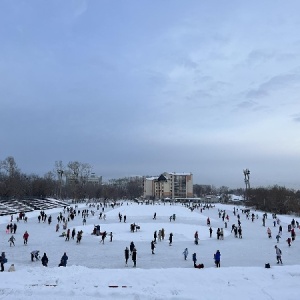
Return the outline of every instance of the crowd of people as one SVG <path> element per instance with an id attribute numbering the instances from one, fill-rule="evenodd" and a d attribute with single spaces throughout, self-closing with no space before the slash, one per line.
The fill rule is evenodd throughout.
<path id="1" fill-rule="evenodd" d="M 75 240 L 76 236 L 76 243 L 80 245 L 83 235 L 83 230 L 78 230 L 77 234 L 75 228 L 69 229 L 71 223 L 77 216 L 81 216 L 83 225 L 86 225 L 88 218 L 95 215 L 95 211 L 88 209 L 79 209 L 75 205 L 75 208 L 71 207 L 64 207 L 63 211 L 58 214 L 55 226 L 55 231 L 59 233 L 62 223 L 63 231 L 60 236 L 63 236 L 65 241 Z M 236 238 L 242 239 L 242 225 L 241 216 L 238 210 L 234 208 L 233 215 L 230 217 L 228 212 L 224 210 L 218 210 L 217 216 L 222 220 L 224 227 L 216 227 L 216 240 L 224 240 L 226 229 L 226 235 L 228 235 L 227 225 L 231 219 L 232 223 L 231 228 L 231 234 Z M 163 227 L 153 232 L 153 238 L 150 242 L 150 246 L 151 254 L 155 255 L 155 250 L 159 242 L 162 242 L 165 238 L 166 233 Z M 135 268 L 137 264 L 137 250 L 133 240 L 129 246 L 125 248 L 124 252 L 125 256 L 125 266 L 128 266 L 130 256 Z M 13 217 L 6 228 L 6 233 L 11 235 L 8 240 L 10 248 L 16 246 L 16 240 L 15 235 L 18 227 L 16 223 L 13 223 Z M 41 261 L 42 265 L 47 267 L 49 262 L 46 252 L 41 258 L 37 249 L 30 252 L 32 262 L 37 261 Z M 298 222 L 293 219 L 289 227 L 290 237 L 286 240 L 290 248 L 296 237 L 296 233 L 295 229 L 299 227 Z M 113 232 L 106 233 L 106 231 L 100 232 L 100 225 L 95 225 L 93 234 L 100 236 L 100 243 L 104 244 L 106 236 L 110 236 L 110 242 L 113 242 Z M 274 221 L 272 223 L 274 228 L 278 228 L 278 233 L 276 233 L 276 240 L 278 244 L 282 236 L 282 228 L 279 218 L 273 214 L 272 217 Z M 38 216 L 38 223 L 48 223 L 49 227 L 52 223 L 52 216 L 48 215 L 42 210 Z M 245 219 L 254 222 L 258 219 L 258 215 L 254 213 L 250 214 L 250 210 L 246 210 L 241 212 L 245 215 Z M 213 253 L 214 264 L 218 269 L 221 265 L 221 252 L 218 250 Z M 195 251 L 192 256 L 193 266 L 200 269 L 205 267 L 203 262 L 197 264 L 197 255 Z M 277 263 L 282 265 L 282 253 L 278 245 L 275 245 Z M 68 256 L 65 251 L 58 265 L 61 267 L 67 267 Z M 209 237 L 213 238 L 213 225 L 211 219 L 207 218 L 206 223 L 208 227 Z M 4 266 L 7 261 L 5 251 L 0 255 L 1 271 L 4 272 Z M 194 234 L 193 240 L 195 245 L 199 245 L 201 238 L 197 229 Z M 23 235 L 23 244 L 26 246 L 29 242 L 29 234 L 26 229 Z M 126 216 L 119 213 L 118 217 L 119 221 L 126 223 Z M 189 249 L 186 247 L 183 252 L 184 260 L 188 259 Z M 130 232 L 136 232 L 137 225 L 133 222 L 130 226 Z M 169 245 L 172 246 L 174 234 L 169 231 Z M 269 226 L 267 229 L 267 237 L 272 240 L 272 231 Z M 28 218 L 24 215 L 18 217 L 17 222 L 22 220 L 27 223 Z M 265 226 L 268 215 L 264 213 L 262 218 L 263 222 L 263 226 Z M 176 215 L 172 214 L 169 219 L 174 222 L 176 219 Z M 104 206 L 99 216 L 103 219 L 104 211 Z M 155 211 L 153 218 L 154 223 L 157 219 L 157 215 Z M 199 206 L 200 214 L 204 207 Z M 193 206 L 193 211 L 196 209 Z"/>

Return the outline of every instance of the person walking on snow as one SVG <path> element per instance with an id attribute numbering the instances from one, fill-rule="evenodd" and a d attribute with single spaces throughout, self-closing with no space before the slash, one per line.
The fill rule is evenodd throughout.
<path id="1" fill-rule="evenodd" d="M 5 252 L 2 252 L 1 256 L 0 257 L 1 272 L 5 271 L 4 270 L 4 265 L 7 261 L 6 257 Z"/>
<path id="2" fill-rule="evenodd" d="M 125 251 L 125 265 L 128 266 L 129 252 L 128 246 L 127 248 L 126 246 L 124 253 Z"/>
<path id="3" fill-rule="evenodd" d="M 131 256 L 135 247 L 134 242 L 133 244 L 133 240 L 130 244 L 130 254 Z"/>
<path id="4" fill-rule="evenodd" d="M 156 254 L 154 253 L 155 245 L 154 241 L 151 241 L 151 248 L 152 254 Z"/>
<path id="5" fill-rule="evenodd" d="M 23 236 L 24 244 L 24 245 L 28 245 L 27 244 L 29 236 L 28 232 L 26 230 Z"/>
<path id="6" fill-rule="evenodd" d="M 69 241 L 70 237 L 70 229 L 67 229 L 66 237 L 65 241 Z"/>
<path id="7" fill-rule="evenodd" d="M 169 245 L 171 246 L 172 245 L 173 237 L 173 233 L 170 233 L 169 238 Z"/>
<path id="8" fill-rule="evenodd" d="M 10 248 L 12 245 L 15 246 L 14 241 L 15 241 L 15 237 L 13 235 L 9 238 L 8 242 L 10 242 Z"/>
<path id="9" fill-rule="evenodd" d="M 185 248 L 184 252 L 183 250 L 184 259 L 187 260 L 188 252 L 188 248 Z"/>
<path id="10" fill-rule="evenodd" d="M 197 258 L 196 257 L 196 253 L 193 253 L 192 259 L 194 264 L 194 268 L 196 266 Z"/>
<path id="11" fill-rule="evenodd" d="M 214 255 L 215 264 L 218 269 L 220 266 L 220 259 L 221 255 L 219 250 L 218 249 Z"/>
<path id="12" fill-rule="evenodd" d="M 48 263 L 48 258 L 46 254 L 45 252 L 41 260 L 43 266 L 47 267 Z"/>
<path id="13" fill-rule="evenodd" d="M 271 230 L 268 226 L 267 231 L 267 233 L 269 238 L 272 238 Z"/>
<path id="14" fill-rule="evenodd" d="M 276 244 L 275 247 L 274 246 L 276 253 L 277 264 L 281 263 L 282 265 L 282 257 L 281 259 L 282 253 L 280 249 Z"/>
<path id="15" fill-rule="evenodd" d="M 61 261 L 59 265 L 59 268 L 61 266 L 66 267 L 68 259 L 68 255 L 67 257 L 66 252 L 64 252 L 64 254 L 61 259 Z"/>
<path id="16" fill-rule="evenodd" d="M 134 264 L 133 267 L 136 267 L 137 253 L 136 248 L 134 248 L 132 254 L 132 260 Z"/>
<path id="17" fill-rule="evenodd" d="M 194 242 L 197 246 L 198 244 L 199 235 L 198 237 L 198 231 L 196 231 L 194 235 L 194 240 L 195 238 Z"/>
<path id="18" fill-rule="evenodd" d="M 276 236 L 277 243 L 279 243 L 279 239 L 282 237 L 279 235 L 279 232 Z"/>
<path id="19" fill-rule="evenodd" d="M 211 239 L 213 230 L 211 227 L 209 229 L 210 237 Z"/>
<path id="20" fill-rule="evenodd" d="M 154 236 L 154 243 L 156 243 L 157 237 L 157 231 L 155 229 L 154 233 L 153 238 Z"/>

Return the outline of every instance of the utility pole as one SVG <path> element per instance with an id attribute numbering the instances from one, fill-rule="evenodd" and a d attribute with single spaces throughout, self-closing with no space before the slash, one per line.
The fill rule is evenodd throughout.
<path id="1" fill-rule="evenodd" d="M 62 197 L 62 178 L 64 171 L 60 169 L 58 169 L 57 172 L 59 176 L 60 188 L 59 194 L 60 200 L 62 199 L 61 195 Z"/>

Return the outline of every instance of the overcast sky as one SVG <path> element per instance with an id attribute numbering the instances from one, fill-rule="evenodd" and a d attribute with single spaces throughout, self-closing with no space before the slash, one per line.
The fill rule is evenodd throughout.
<path id="1" fill-rule="evenodd" d="M 250 169 L 250 185 L 255 186 L 278 184 L 300 189 L 300 1 L 212 1 L 143 0 L 120 1 L 103 0 L 95 1 L 1 0 L 0 8 L 0 161 L 12 155 L 23 172 L 41 174 L 53 170 L 55 161 L 62 160 L 65 165 L 70 161 L 89 163 L 95 173 L 106 179 L 135 175 L 158 175 L 165 171 L 176 172 L 193 172 L 195 184 L 212 184 L 217 186 L 244 187 L 243 169 Z"/>

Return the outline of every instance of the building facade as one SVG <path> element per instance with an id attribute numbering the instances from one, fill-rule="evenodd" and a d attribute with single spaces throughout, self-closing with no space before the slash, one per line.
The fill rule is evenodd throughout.
<path id="1" fill-rule="evenodd" d="M 144 191 L 143 195 L 145 199 L 164 199 L 168 198 L 172 199 L 181 198 L 193 198 L 193 177 L 192 173 L 188 173 L 164 172 L 160 176 L 154 177 L 145 177 L 143 185 Z"/>

